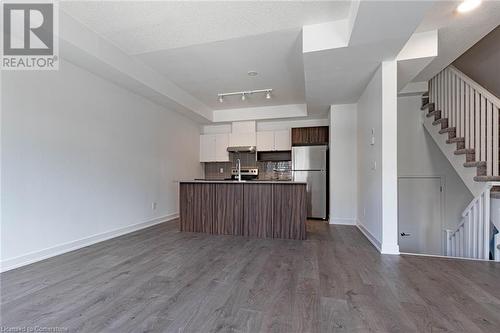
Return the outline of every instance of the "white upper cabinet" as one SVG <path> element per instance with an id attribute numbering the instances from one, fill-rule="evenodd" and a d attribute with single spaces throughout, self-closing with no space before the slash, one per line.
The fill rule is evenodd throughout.
<path id="1" fill-rule="evenodd" d="M 200 136 L 200 162 L 224 162 L 229 161 L 229 155 L 227 151 L 229 140 L 229 134 L 204 134 Z"/>
<path id="2" fill-rule="evenodd" d="M 215 135 L 210 134 L 208 135 L 200 135 L 200 162 L 208 162 L 215 161 L 215 145 L 216 147 L 215 140 Z"/>
<path id="3" fill-rule="evenodd" d="M 274 146 L 275 150 L 280 151 L 284 151 L 291 150 L 291 137 L 290 130 L 283 130 L 279 131 L 275 131 L 274 134 Z"/>
<path id="4" fill-rule="evenodd" d="M 282 151 L 291 150 L 291 139 L 289 130 L 282 130 L 280 131 L 267 131 L 257 132 L 257 151 Z"/>
<path id="5" fill-rule="evenodd" d="M 236 146 L 255 146 L 256 144 L 256 133 L 254 132 L 249 132 L 245 133 L 230 133 L 229 136 L 229 146 L 235 147 Z"/>
<path id="6" fill-rule="evenodd" d="M 225 133 L 226 134 L 216 134 L 215 137 L 215 160 L 219 162 L 225 162 L 229 161 L 229 154 L 227 150 L 227 149 L 229 145 L 229 134 Z"/>
<path id="7" fill-rule="evenodd" d="M 270 151 L 274 150 L 275 141 L 274 132 L 272 131 L 265 131 L 263 132 L 257 132 L 257 150 L 260 151 Z"/>

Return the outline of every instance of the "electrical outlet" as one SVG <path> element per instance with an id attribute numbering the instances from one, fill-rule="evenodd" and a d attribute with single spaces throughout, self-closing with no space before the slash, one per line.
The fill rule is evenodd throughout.
<path id="1" fill-rule="evenodd" d="M 377 162 L 375 161 L 373 161 L 372 168 L 372 170 L 376 170 L 377 168 Z"/>
<path id="2" fill-rule="evenodd" d="M 156 210 L 157 206 L 157 203 L 156 202 L 152 202 L 151 204 L 151 208 L 153 211 Z"/>
<path id="3" fill-rule="evenodd" d="M 224 173 L 224 169 L 222 168 L 220 168 L 219 171 L 220 174 L 223 174 Z"/>

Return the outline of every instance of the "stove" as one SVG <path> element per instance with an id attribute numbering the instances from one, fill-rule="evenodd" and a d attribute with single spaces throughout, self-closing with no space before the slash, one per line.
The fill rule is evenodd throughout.
<path id="1" fill-rule="evenodd" d="M 244 180 L 254 180 L 258 178 L 259 172 L 258 168 L 250 167 L 241 167 L 241 179 Z M 234 168 L 231 168 L 231 179 L 234 180 L 238 179 L 238 171 L 236 167 L 232 167 Z"/>

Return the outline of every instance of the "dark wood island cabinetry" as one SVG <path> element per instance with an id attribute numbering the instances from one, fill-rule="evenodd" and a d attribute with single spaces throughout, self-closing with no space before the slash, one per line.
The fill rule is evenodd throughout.
<path id="1" fill-rule="evenodd" d="M 306 184 L 297 182 L 264 182 L 260 181 L 250 182 L 218 181 L 209 182 L 205 181 L 180 182 L 180 231 L 199 232 L 265 238 L 306 239 Z"/>

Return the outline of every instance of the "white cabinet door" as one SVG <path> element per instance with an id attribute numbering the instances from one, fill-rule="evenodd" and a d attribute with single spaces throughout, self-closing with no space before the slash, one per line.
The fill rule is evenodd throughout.
<path id="1" fill-rule="evenodd" d="M 291 138 L 290 131 L 288 130 L 284 130 L 280 131 L 275 131 L 274 134 L 274 150 L 283 151 L 287 150 L 291 150 Z"/>
<path id="2" fill-rule="evenodd" d="M 215 161 L 216 157 L 216 136 L 214 135 L 200 135 L 200 162 L 210 162 Z"/>
<path id="3" fill-rule="evenodd" d="M 216 134 L 215 137 L 215 160 L 219 162 L 225 162 L 229 161 L 229 154 L 227 150 L 227 148 L 229 145 L 229 134 L 225 133 L 226 134 Z"/>
<path id="4" fill-rule="evenodd" d="M 260 151 L 270 151 L 274 150 L 275 141 L 274 132 L 272 131 L 263 131 L 261 132 L 257 132 L 257 150 Z"/>
<path id="5" fill-rule="evenodd" d="M 254 132 L 252 133 L 231 133 L 229 136 L 230 146 L 255 146 L 256 144 L 256 133 Z"/>

